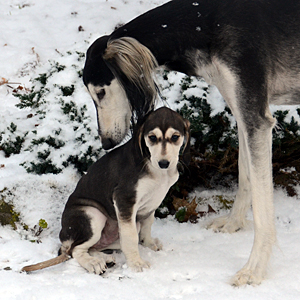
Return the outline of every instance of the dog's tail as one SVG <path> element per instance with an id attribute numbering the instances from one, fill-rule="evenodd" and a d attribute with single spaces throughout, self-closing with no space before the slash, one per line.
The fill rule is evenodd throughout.
<path id="1" fill-rule="evenodd" d="M 67 253 L 63 253 L 61 254 L 55 258 L 47 260 L 48 261 L 41 262 L 33 265 L 29 265 L 22 268 L 21 272 L 30 272 L 42 269 L 56 265 L 64 262 L 71 258 L 70 257 Z"/>

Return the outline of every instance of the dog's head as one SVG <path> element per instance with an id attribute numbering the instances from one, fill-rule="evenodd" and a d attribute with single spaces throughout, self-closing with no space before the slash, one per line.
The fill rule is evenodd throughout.
<path id="1" fill-rule="evenodd" d="M 180 114 L 166 107 L 162 107 L 147 116 L 145 121 L 139 129 L 137 135 L 138 146 L 143 156 L 149 158 L 153 167 L 157 169 L 162 169 L 177 168 L 180 150 L 182 149 L 182 162 L 186 165 L 188 165 L 190 160 L 190 122 L 182 117 Z"/>
<path id="2" fill-rule="evenodd" d="M 154 101 L 157 93 L 156 86 L 151 75 L 153 70 L 158 65 L 150 50 L 131 37 L 124 37 L 112 40 L 107 36 L 103 36 L 95 41 L 90 47 L 87 52 L 86 60 L 83 72 L 83 80 L 94 102 L 97 111 L 98 131 L 102 141 L 102 145 L 105 150 L 109 149 L 120 143 L 128 132 L 130 125 L 130 120 L 134 122 L 135 116 L 139 120 L 154 108 Z"/>

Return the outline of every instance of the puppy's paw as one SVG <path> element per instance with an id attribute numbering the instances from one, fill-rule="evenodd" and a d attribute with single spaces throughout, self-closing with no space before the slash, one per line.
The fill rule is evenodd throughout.
<path id="1" fill-rule="evenodd" d="M 89 256 L 81 259 L 77 259 L 78 263 L 90 273 L 94 273 L 100 275 L 98 274 L 102 274 L 106 271 L 107 265 L 106 267 L 106 262 L 104 258 L 96 257 Z"/>
<path id="2" fill-rule="evenodd" d="M 90 249 L 89 254 L 93 257 L 95 257 L 100 259 L 101 260 L 103 259 L 105 262 L 107 266 L 113 266 L 115 263 L 115 259 L 113 255 L 107 254 L 103 252 L 97 251 L 91 251 Z"/>
<path id="3" fill-rule="evenodd" d="M 141 259 L 137 260 L 128 262 L 130 261 L 127 261 L 127 263 L 128 267 L 132 269 L 135 272 L 142 272 L 144 268 L 145 269 L 151 268 L 150 267 L 150 263 Z"/>
<path id="4" fill-rule="evenodd" d="M 108 268 L 112 268 L 116 263 L 114 256 L 110 255 L 107 255 L 106 260 L 105 258 L 106 263 L 106 267 Z"/>
<path id="5" fill-rule="evenodd" d="M 154 251 L 157 251 L 162 250 L 163 246 L 159 239 L 157 238 L 153 238 L 155 239 L 152 239 L 148 241 L 142 243 L 143 245 L 144 246 L 149 248 Z"/>

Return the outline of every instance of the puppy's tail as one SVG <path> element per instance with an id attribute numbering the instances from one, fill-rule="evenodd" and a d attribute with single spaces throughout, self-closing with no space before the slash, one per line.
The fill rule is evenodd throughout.
<path id="1" fill-rule="evenodd" d="M 63 253 L 58 256 L 54 258 L 37 264 L 26 266 L 22 268 L 21 272 L 30 272 L 42 269 L 56 265 L 64 262 L 71 258 L 70 257 L 67 253 Z"/>

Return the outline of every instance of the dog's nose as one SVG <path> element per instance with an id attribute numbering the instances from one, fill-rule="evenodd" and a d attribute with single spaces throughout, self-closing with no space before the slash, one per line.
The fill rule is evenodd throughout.
<path id="1" fill-rule="evenodd" d="M 165 169 L 167 169 L 168 168 L 170 163 L 168 163 L 170 162 L 166 160 L 162 160 L 158 162 L 160 168 Z"/>
<path id="2" fill-rule="evenodd" d="M 101 140 L 103 149 L 106 150 L 108 150 L 116 146 L 117 143 L 110 138 L 102 138 Z"/>

